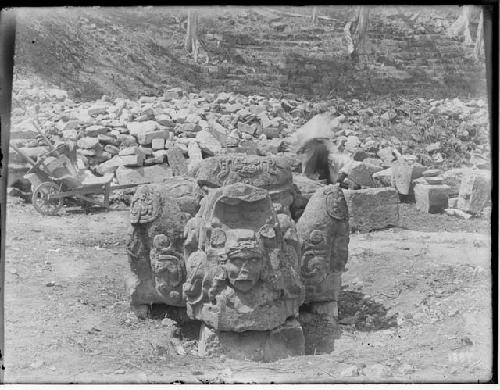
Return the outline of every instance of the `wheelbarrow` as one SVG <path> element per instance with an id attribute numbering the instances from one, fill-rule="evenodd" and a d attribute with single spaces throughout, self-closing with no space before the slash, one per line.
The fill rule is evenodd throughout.
<path id="1" fill-rule="evenodd" d="M 11 147 L 25 159 L 31 167 L 24 177 L 30 181 L 32 190 L 32 203 L 35 209 L 43 215 L 57 215 L 63 204 L 64 198 L 73 198 L 109 209 L 109 201 L 110 193 L 115 190 L 136 187 L 138 184 L 112 185 L 113 174 L 109 173 L 101 177 L 94 176 L 87 171 L 79 170 L 76 163 L 76 150 L 67 144 L 61 144 L 56 147 L 40 132 L 49 147 L 49 151 L 39 156 L 36 162 L 12 144 Z M 104 200 L 102 201 L 93 198 L 92 195 L 104 195 Z"/>

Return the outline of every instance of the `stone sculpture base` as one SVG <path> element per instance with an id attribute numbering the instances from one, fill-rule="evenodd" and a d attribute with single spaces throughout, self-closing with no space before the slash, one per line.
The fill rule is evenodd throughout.
<path id="1" fill-rule="evenodd" d="M 337 324 L 334 312 L 338 315 L 337 302 L 328 302 L 326 303 L 315 303 L 307 305 L 302 309 L 299 315 L 299 321 L 303 330 L 305 342 L 305 353 L 309 355 L 322 354 L 327 354 L 334 351 L 334 343 L 336 339 L 340 338 L 340 329 Z"/>
<path id="2" fill-rule="evenodd" d="M 260 331 L 231 332 L 229 331 L 215 331 L 203 324 L 201 327 L 198 346 L 198 352 L 200 356 L 217 356 L 224 355 L 229 358 L 243 360 L 249 360 L 263 362 L 271 362 L 291 356 L 304 355 L 305 351 L 305 340 L 301 325 L 297 320 L 287 320 L 284 324 L 272 330 Z"/>

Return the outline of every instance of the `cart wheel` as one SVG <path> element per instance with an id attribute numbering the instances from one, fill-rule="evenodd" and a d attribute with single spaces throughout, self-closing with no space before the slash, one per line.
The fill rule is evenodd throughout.
<path id="1" fill-rule="evenodd" d="M 32 203 L 34 207 L 37 211 L 43 215 L 56 215 L 62 206 L 63 198 L 50 199 L 50 195 L 54 195 L 59 193 L 59 186 L 52 182 L 42 182 L 34 191 L 32 197 Z"/>

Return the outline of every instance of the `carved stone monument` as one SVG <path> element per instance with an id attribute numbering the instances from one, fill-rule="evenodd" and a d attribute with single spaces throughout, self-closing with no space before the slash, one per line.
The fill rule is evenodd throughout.
<path id="1" fill-rule="evenodd" d="M 209 350 L 204 349 L 205 339 L 216 340 L 216 344 L 230 356 L 239 356 L 245 348 L 245 340 L 258 339 L 266 346 L 272 334 L 275 339 L 282 332 L 293 335 L 295 347 L 281 345 L 281 350 L 291 354 L 303 354 L 304 346 L 301 328 L 297 321 L 283 325 L 298 315 L 299 307 L 304 302 L 304 287 L 300 279 L 299 266 L 300 246 L 294 223 L 287 215 L 282 214 L 278 217 L 275 211 L 269 194 L 266 190 L 244 183 L 238 183 L 211 190 L 205 199 L 196 217 L 190 221 L 186 234 L 188 246 L 197 250 L 190 252 L 186 265 L 187 277 L 183 290 L 186 298 L 187 313 L 190 318 L 200 320 L 204 323 L 200 336 L 200 354 L 210 354 Z M 275 359 L 267 354 L 247 358 L 262 360 Z M 248 338 L 247 331 L 255 331 L 253 338 Z M 242 333 L 238 336 L 230 335 L 235 332 Z"/>
<path id="2" fill-rule="evenodd" d="M 211 188 L 218 188 L 229 184 L 240 183 L 250 184 L 257 187 L 265 189 L 269 192 L 275 208 L 277 212 L 288 214 L 290 213 L 290 206 L 294 201 L 293 189 L 292 174 L 288 160 L 286 158 L 274 156 L 264 156 L 248 155 L 240 153 L 232 153 L 228 154 L 204 159 L 193 173 L 200 186 L 205 186 Z"/>
<path id="3" fill-rule="evenodd" d="M 194 180 L 190 178 L 176 177 L 167 183 L 144 185 L 139 187 L 134 195 L 131 204 L 129 217 L 131 225 L 130 237 L 127 246 L 130 268 L 130 272 L 126 279 L 126 287 L 129 295 L 132 310 L 140 317 L 145 317 L 152 303 L 163 303 L 174 306 L 186 306 L 182 293 L 182 286 L 185 280 L 186 272 L 184 257 L 184 227 L 189 219 L 198 209 L 202 193 Z"/>

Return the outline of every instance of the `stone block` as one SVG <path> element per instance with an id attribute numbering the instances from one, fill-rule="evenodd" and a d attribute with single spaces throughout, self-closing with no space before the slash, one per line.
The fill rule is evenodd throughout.
<path id="1" fill-rule="evenodd" d="M 392 175 L 391 180 L 392 184 L 397 190 L 401 195 L 411 195 L 413 190 L 412 185 L 412 181 L 422 176 L 423 173 L 427 168 L 419 164 L 411 164 L 401 160 L 392 165 Z"/>
<path id="2" fill-rule="evenodd" d="M 183 153 L 181 149 L 177 147 L 173 147 L 166 150 L 166 157 L 171 168 L 174 176 L 180 176 L 187 175 L 188 169 L 188 165 Z"/>
<path id="3" fill-rule="evenodd" d="M 89 137 L 85 137 L 78 140 L 77 145 L 79 148 L 84 149 L 95 149 L 98 147 L 99 143 L 98 139 L 96 138 Z"/>
<path id="4" fill-rule="evenodd" d="M 108 128 L 98 125 L 93 125 L 86 128 L 85 131 L 86 136 L 91 137 L 96 137 L 100 134 L 104 134 L 108 132 Z"/>
<path id="5" fill-rule="evenodd" d="M 142 153 L 138 152 L 137 154 L 123 156 L 119 156 L 122 162 L 122 165 L 127 166 L 142 166 L 144 163 L 145 159 L 145 155 Z"/>
<path id="6" fill-rule="evenodd" d="M 129 122 L 128 121 L 127 126 L 128 131 L 129 129 L 130 135 L 138 136 L 139 133 L 148 133 L 153 132 L 158 129 L 158 123 L 155 121 L 149 120 L 151 121 L 137 122 Z"/>
<path id="7" fill-rule="evenodd" d="M 214 156 L 222 151 L 222 146 L 220 142 L 207 130 L 200 130 L 196 135 L 196 139 L 201 150 L 205 153 L 210 156 Z"/>
<path id="8" fill-rule="evenodd" d="M 349 226 L 351 230 L 357 230 L 361 232 L 367 232 L 374 230 L 382 229 L 393 226 L 397 226 L 399 217 L 399 212 L 398 207 L 399 199 L 397 191 L 391 188 L 368 188 L 370 189 L 352 190 L 344 190 L 344 195 L 348 206 L 349 220 Z"/>
<path id="9" fill-rule="evenodd" d="M 140 145 L 148 145 L 152 143 L 153 139 L 161 138 L 162 139 L 168 139 L 169 137 L 169 132 L 166 130 L 157 130 L 153 131 L 139 131 L 137 134 L 137 138 Z"/>
<path id="10" fill-rule="evenodd" d="M 374 181 L 377 185 L 377 187 L 390 187 L 391 185 L 392 171 L 392 167 L 391 167 L 380 171 L 379 171 L 373 174 L 372 177 Z"/>
<path id="11" fill-rule="evenodd" d="M 363 187 L 375 187 L 376 185 L 375 181 L 373 180 L 372 175 L 377 172 L 384 170 L 382 167 L 363 162 L 359 162 L 355 161 L 349 165 L 347 170 L 348 178 L 356 184 Z"/>
<path id="12" fill-rule="evenodd" d="M 119 167 L 116 171 L 116 177 L 119 184 L 136 184 L 159 183 L 167 181 L 173 177 L 172 170 L 168 165 L 164 164 L 135 168 Z"/>
<path id="13" fill-rule="evenodd" d="M 284 324 L 275 329 L 266 331 L 247 331 L 243 332 L 215 331 L 209 328 L 205 324 L 201 326 L 198 347 L 198 352 L 200 356 L 217 356 L 224 355 L 232 359 L 247 360 L 263 362 L 271 362 L 293 356 L 304 355 L 305 351 L 305 342 L 301 324 L 296 320 L 287 320 Z"/>
<path id="14" fill-rule="evenodd" d="M 490 198 L 491 194 L 491 172 L 488 170 L 471 170 L 464 173 L 459 192 L 458 208 L 470 214 L 479 214 L 482 210 Z"/>
<path id="15" fill-rule="evenodd" d="M 78 139 L 78 131 L 73 129 L 69 130 L 64 130 L 62 133 L 63 139 L 65 139 L 75 141 Z"/>
<path id="16" fill-rule="evenodd" d="M 449 186 L 440 184 L 439 185 L 425 184 L 417 184 L 414 189 L 416 205 L 417 210 L 428 213 L 443 213 L 446 208 L 448 208 L 448 200 Z"/>
<path id="17" fill-rule="evenodd" d="M 160 150 L 165 148 L 165 139 L 161 138 L 156 138 L 152 140 L 152 149 L 155 150 Z"/>

